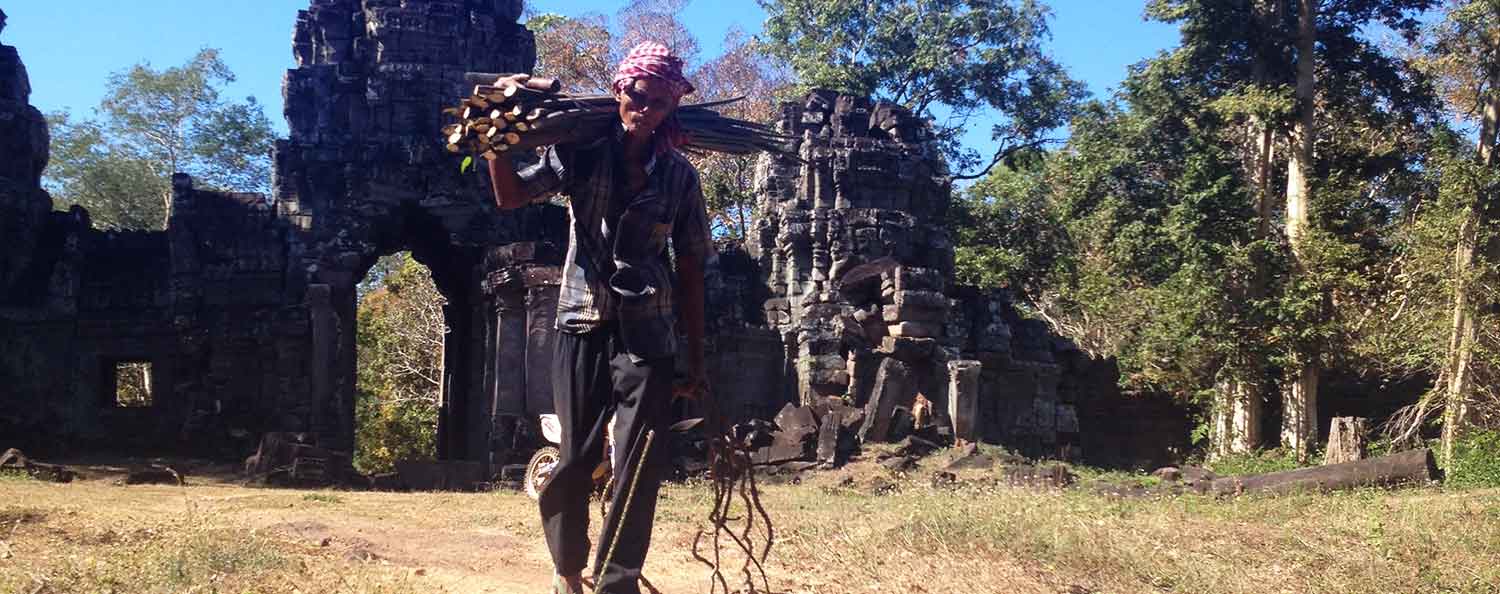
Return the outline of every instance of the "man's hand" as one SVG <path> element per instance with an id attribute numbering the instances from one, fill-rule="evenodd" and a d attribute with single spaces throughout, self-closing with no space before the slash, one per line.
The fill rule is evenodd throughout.
<path id="1" fill-rule="evenodd" d="M 529 74 L 521 73 L 499 77 L 492 86 L 500 87 L 511 86 L 522 86 L 525 82 L 531 78 Z"/>
<path id="2" fill-rule="evenodd" d="M 509 158 L 488 159 L 488 166 L 495 203 L 502 210 L 509 210 L 524 206 L 527 202 L 521 190 L 521 182 Z M 530 75 L 523 73 L 504 76 L 497 78 L 493 85 L 498 87 L 517 86 L 523 86 L 526 81 L 530 79 Z"/>

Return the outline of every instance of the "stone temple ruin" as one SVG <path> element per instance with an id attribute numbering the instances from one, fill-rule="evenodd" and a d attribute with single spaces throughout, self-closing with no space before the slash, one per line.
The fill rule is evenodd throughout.
<path id="1" fill-rule="evenodd" d="M 536 60 L 532 35 L 519 23 L 521 0 L 315 0 L 298 15 L 292 45 L 298 66 L 283 79 L 289 137 L 276 145 L 273 196 L 203 191 L 186 175 L 174 176 L 172 209 L 165 232 L 96 230 L 82 208 L 54 212 L 39 179 L 48 159 L 46 123 L 28 100 L 27 76 L 14 48 L 0 46 L 0 328 L 0 434 L 9 444 L 44 452 L 100 448 L 244 458 L 268 432 L 304 432 L 328 449 L 352 450 L 355 431 L 355 287 L 380 256 L 407 249 L 430 269 L 448 304 L 438 456 L 492 473 L 534 447 L 527 426 L 552 407 L 548 368 L 559 263 L 566 238 L 565 211 L 551 204 L 501 214 L 481 173 L 464 173 L 436 138 L 441 108 L 466 91 L 465 71 L 529 71 Z M 896 106 L 819 90 L 784 108 L 777 127 L 796 139 L 798 156 L 762 157 L 758 178 L 758 221 L 744 246 L 725 242 L 710 279 L 710 366 L 723 409 L 735 418 L 770 418 L 788 404 L 864 409 L 855 431 L 865 441 L 891 440 L 920 429 L 942 436 L 1002 444 L 1027 455 L 1078 458 L 1101 464 L 1160 463 L 1187 433 L 1181 414 L 1164 405 L 1120 395 L 1112 362 L 1096 360 L 1016 312 L 1003 291 L 955 285 L 945 213 L 952 189 L 923 122 Z M 150 365 L 151 401 L 128 407 L 115 399 L 122 364 Z"/>

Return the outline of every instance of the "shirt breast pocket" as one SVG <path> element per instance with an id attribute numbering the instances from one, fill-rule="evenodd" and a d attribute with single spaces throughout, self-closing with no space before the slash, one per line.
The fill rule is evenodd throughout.
<path id="1" fill-rule="evenodd" d="M 665 251 L 667 239 L 673 230 L 668 206 L 664 200 L 655 195 L 638 199 L 630 204 L 620 216 L 614 248 L 616 259 L 634 263 L 641 262 Z"/>

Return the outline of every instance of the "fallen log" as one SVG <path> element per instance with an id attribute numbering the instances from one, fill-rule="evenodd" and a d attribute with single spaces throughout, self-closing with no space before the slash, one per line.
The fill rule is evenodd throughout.
<path id="1" fill-rule="evenodd" d="M 1207 492 L 1222 496 L 1231 496 L 1249 493 L 1287 494 L 1304 491 L 1328 491 L 1370 486 L 1387 486 L 1408 483 L 1422 483 L 1438 479 L 1440 475 L 1430 450 L 1418 449 L 1375 458 L 1330 465 L 1255 475 L 1217 478 L 1208 484 Z"/>

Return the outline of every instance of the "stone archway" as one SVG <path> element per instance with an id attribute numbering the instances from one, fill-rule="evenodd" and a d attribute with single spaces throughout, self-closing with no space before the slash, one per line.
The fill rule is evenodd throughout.
<path id="1" fill-rule="evenodd" d="M 406 249 L 431 269 L 435 283 L 448 302 L 438 449 L 439 459 L 483 461 L 489 457 L 495 403 L 495 363 L 484 354 L 495 351 L 496 297 L 480 290 L 493 250 L 519 242 L 548 245 L 565 238 L 561 208 L 541 205 L 506 214 L 494 209 L 482 172 L 461 170 L 458 158 L 443 151 L 434 134 L 440 127 L 441 110 L 468 89 L 462 77 L 467 71 L 529 72 L 535 60 L 532 35 L 516 22 L 521 3 L 511 0 L 484 2 L 441 0 L 384 5 L 350 0 L 318 1 L 299 15 L 293 39 L 298 67 L 287 74 L 285 88 L 290 138 L 276 146 L 276 206 L 278 216 L 290 222 L 287 290 L 294 296 L 306 295 L 313 331 L 310 424 L 322 441 L 342 450 L 352 448 L 354 432 L 356 285 L 380 256 Z"/>

